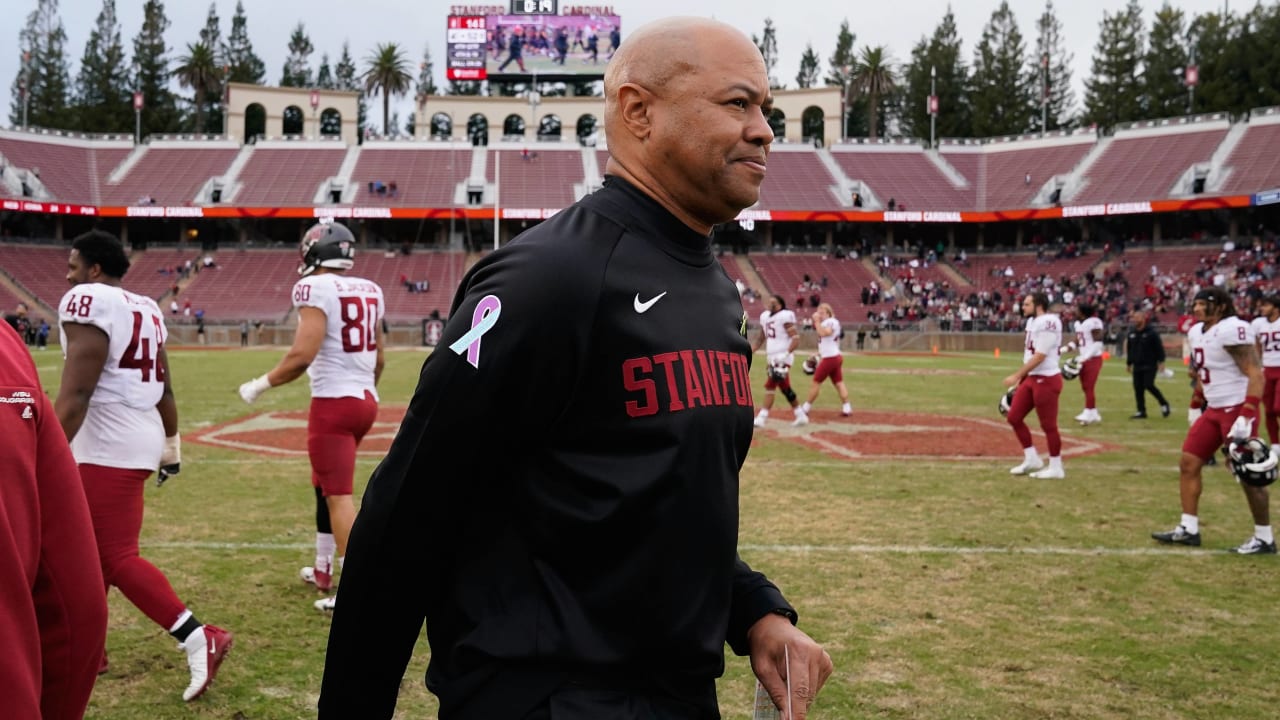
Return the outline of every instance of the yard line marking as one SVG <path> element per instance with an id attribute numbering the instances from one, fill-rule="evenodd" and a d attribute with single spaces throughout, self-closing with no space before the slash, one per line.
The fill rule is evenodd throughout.
<path id="1" fill-rule="evenodd" d="M 1120 548 L 1109 547 L 1079 548 L 1045 546 L 1041 547 L 974 547 L 910 545 L 817 545 L 740 544 L 739 551 L 764 553 L 799 554 L 815 553 L 853 555 L 857 554 L 880 555 L 1008 555 L 1095 557 L 1164 556 L 1179 557 L 1225 557 L 1229 553 L 1210 549 L 1196 551 L 1170 547 Z M 151 541 L 142 543 L 145 548 L 154 549 L 252 551 L 296 551 L 313 549 L 314 543 L 300 543 L 173 541 Z"/>

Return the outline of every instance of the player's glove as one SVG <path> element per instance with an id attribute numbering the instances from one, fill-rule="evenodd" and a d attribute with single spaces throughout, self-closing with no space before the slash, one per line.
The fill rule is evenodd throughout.
<path id="1" fill-rule="evenodd" d="M 157 475 L 157 487 L 162 486 L 169 477 L 179 474 L 181 458 L 181 441 L 180 434 L 176 434 L 166 438 Z"/>
<path id="2" fill-rule="evenodd" d="M 767 369 L 768 376 L 776 383 L 781 383 L 787 380 L 789 368 L 787 365 L 779 365 L 771 364 Z"/>
<path id="3" fill-rule="evenodd" d="M 251 404 L 264 392 L 272 387 L 268 379 L 266 373 L 264 375 L 246 382 L 239 387 L 239 393 L 242 399 L 247 403 Z"/>
<path id="4" fill-rule="evenodd" d="M 1228 438 L 1233 441 L 1243 442 L 1255 436 L 1254 428 L 1256 416 L 1252 418 L 1241 415 L 1233 424 L 1228 433 Z"/>

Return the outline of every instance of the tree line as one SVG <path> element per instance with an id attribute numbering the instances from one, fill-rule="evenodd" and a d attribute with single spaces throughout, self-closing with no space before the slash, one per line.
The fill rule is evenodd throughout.
<path id="1" fill-rule="evenodd" d="M 1216 111 L 1239 112 L 1280 103 L 1280 3 L 1258 3 L 1246 11 L 1187 14 L 1165 2 L 1147 27 L 1137 0 L 1103 13 L 1082 103 L 1077 103 L 1072 85 L 1072 62 L 1052 0 L 1035 20 L 1033 37 L 1025 37 L 1006 0 L 993 11 L 972 51 L 964 49 L 950 6 L 931 33 L 923 35 L 901 62 L 885 44 L 859 44 L 846 19 L 840 26 L 824 72 L 819 54 L 807 44 L 794 79 L 796 88 L 840 87 L 843 100 L 845 137 L 930 137 L 932 123 L 938 137 L 961 138 L 1002 136 Z M 225 40 L 215 4 L 211 4 L 204 29 L 182 48 L 169 48 L 164 35 L 169 26 L 162 0 L 145 0 L 143 22 L 127 55 L 113 0 L 105 0 L 85 46 L 74 82 L 57 0 L 39 0 L 19 33 L 20 68 L 13 82 L 10 123 L 102 133 L 126 133 L 134 127 L 133 92 L 143 92 L 142 133 L 225 132 L 222 101 L 226 82 L 267 84 L 267 68 L 252 46 L 242 0 L 238 0 Z M 402 122 L 390 109 L 390 98 L 407 95 L 517 93 L 523 86 L 451 82 L 444 89 L 436 87 L 430 48 L 425 46 L 416 79 L 406 49 L 396 43 L 378 43 L 358 67 L 346 42 L 336 56 L 321 51 L 318 66 L 313 63 L 316 49 L 301 21 L 289 35 L 288 52 L 277 85 L 360 92 L 358 123 L 365 128 L 368 97 L 382 97 L 382 133 L 395 136 Z M 761 35 L 754 35 L 775 90 L 787 87 L 778 77 L 777 27 L 766 17 Z M 322 121 L 322 133 L 337 133 L 336 118 Z M 301 129 L 303 118 L 285 118 L 285 126 Z M 929 96 L 937 97 L 938 115 L 929 115 Z M 411 135 L 416 119 L 410 114 L 403 127 Z M 599 88 L 582 82 L 578 94 Z"/>

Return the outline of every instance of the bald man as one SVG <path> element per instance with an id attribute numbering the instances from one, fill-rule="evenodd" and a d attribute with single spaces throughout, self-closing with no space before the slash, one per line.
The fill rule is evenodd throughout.
<path id="1" fill-rule="evenodd" d="M 833 666 L 824 650 L 794 626 L 798 615 L 776 586 L 737 557 L 739 471 L 751 443 L 753 414 L 746 321 L 736 290 L 712 253 L 709 233 L 757 200 L 773 135 L 766 121 L 772 105 L 763 60 L 751 41 L 729 26 L 705 19 L 673 18 L 642 27 L 619 48 L 605 74 L 605 126 L 611 154 L 604 187 L 486 257 L 461 282 L 438 350 L 428 358 L 397 438 L 370 481 L 353 530 L 331 632 L 319 704 L 321 718 L 391 718 L 401 682 L 424 620 L 432 653 L 425 684 L 439 699 L 442 720 L 718 719 L 715 679 L 724 671 L 724 643 L 746 656 L 776 704 L 802 719 Z"/>

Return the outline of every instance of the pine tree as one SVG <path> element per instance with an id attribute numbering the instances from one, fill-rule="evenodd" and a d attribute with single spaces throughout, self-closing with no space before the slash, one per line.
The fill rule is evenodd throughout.
<path id="1" fill-rule="evenodd" d="M 1155 14 L 1144 60 L 1143 87 L 1143 118 L 1164 118 L 1182 115 L 1188 112 L 1188 96 L 1184 83 L 1184 73 L 1188 60 L 1183 11 L 1173 8 L 1166 2 Z"/>
<path id="2" fill-rule="evenodd" d="M 1189 36 L 1193 39 L 1192 44 L 1195 62 L 1198 66 L 1199 83 L 1195 89 L 1193 112 L 1227 111 L 1239 94 L 1236 88 L 1238 70 L 1229 65 L 1227 50 L 1232 41 L 1234 22 L 1216 11 L 1197 16 L 1190 24 Z"/>
<path id="3" fill-rule="evenodd" d="M 811 88 L 815 86 L 819 77 L 820 67 L 820 60 L 813 48 L 811 43 L 807 43 L 806 48 L 801 58 L 799 71 L 796 77 L 797 87 L 803 89 Z"/>
<path id="4" fill-rule="evenodd" d="M 367 117 L 367 99 L 357 78 L 357 69 L 349 51 L 349 43 L 344 41 L 341 55 L 335 69 L 335 76 L 336 86 L 338 90 L 359 92 L 358 101 L 358 115 L 357 120 L 358 138 L 362 143 Z"/>
<path id="5" fill-rule="evenodd" d="M 1085 121 L 1106 127 L 1140 118 L 1141 109 L 1141 60 L 1145 44 L 1143 19 L 1137 0 L 1130 0 L 1127 6 L 1113 14 L 1105 11 L 1099 36 L 1092 61 L 1092 77 L 1086 80 Z"/>
<path id="6" fill-rule="evenodd" d="M 314 52 L 314 47 L 304 27 L 303 23 L 299 22 L 292 32 L 288 45 L 289 54 L 284 64 L 280 86 L 285 87 L 312 87 L 312 76 L 309 61 L 310 55 Z"/>
<path id="7" fill-rule="evenodd" d="M 175 132 L 178 128 L 178 116 L 175 99 L 168 88 L 171 75 L 164 34 L 169 25 L 161 0 L 147 0 L 144 6 L 144 17 L 142 26 L 133 43 L 134 88 L 143 94 L 144 104 L 141 120 L 142 134 Z"/>
<path id="8" fill-rule="evenodd" d="M 1035 101 L 1035 77 L 1026 70 L 1025 43 L 1018 28 L 1017 21 L 1007 2 L 1003 1 L 993 13 L 975 50 L 971 98 L 973 110 L 973 133 L 979 137 L 988 137 L 1019 134 L 1029 129 Z"/>
<path id="9" fill-rule="evenodd" d="M 435 85 L 434 72 L 434 66 L 429 45 L 425 45 L 419 68 L 420 71 L 415 85 L 415 95 L 419 100 L 419 106 L 427 96 L 437 95 L 440 89 Z"/>
<path id="10" fill-rule="evenodd" d="M 775 78 L 774 71 L 778 61 L 778 53 L 776 33 L 776 29 L 771 18 L 766 17 L 762 36 L 758 37 L 753 34 L 752 41 L 760 51 L 763 58 L 770 88 L 781 89 L 784 85 L 778 84 Z"/>
<path id="11" fill-rule="evenodd" d="M 85 47 L 76 84 L 75 95 L 76 125 L 81 130 L 100 133 L 127 132 L 133 127 L 133 117 L 127 67 L 114 0 L 105 0 Z"/>
<path id="12" fill-rule="evenodd" d="M 70 82 L 69 67 L 65 49 L 66 33 L 58 12 L 58 0 L 39 0 L 19 35 L 20 68 L 25 66 L 26 72 L 20 71 L 13 84 L 13 102 L 11 108 L 11 122 L 15 125 L 22 125 L 24 109 L 24 87 L 27 91 L 26 104 L 26 124 L 51 128 L 69 128 L 73 119 L 67 108 Z"/>
<path id="13" fill-rule="evenodd" d="M 927 104 L 931 86 L 935 87 L 939 102 L 939 113 L 935 122 L 937 138 L 962 138 L 972 136 L 971 114 L 969 100 L 969 72 L 964 60 L 961 41 L 958 35 L 954 14 L 950 7 L 928 41 L 922 38 L 912 51 L 912 61 L 904 70 L 901 116 L 903 133 L 923 139 L 930 135 L 931 125 Z M 931 73 L 936 71 L 936 83 L 931 83 Z"/>
<path id="14" fill-rule="evenodd" d="M 242 0 L 238 0 L 235 13 L 232 19 L 230 34 L 222 52 L 224 62 L 227 66 L 227 81 L 232 82 L 255 84 L 262 84 L 266 75 L 265 63 L 254 53 L 247 31 L 247 21 Z"/>
<path id="15" fill-rule="evenodd" d="M 1034 65 L 1031 69 L 1036 78 L 1037 102 L 1046 101 L 1033 116 L 1032 128 L 1038 132 L 1050 131 L 1072 126 L 1076 100 L 1073 89 L 1071 65 L 1073 56 L 1066 48 L 1062 33 L 1062 24 L 1057 16 L 1051 0 L 1047 0 L 1045 10 L 1039 18 L 1035 56 L 1028 61 Z"/>
<path id="16" fill-rule="evenodd" d="M 219 17 L 215 3 L 210 3 L 205 26 L 199 33 L 200 41 L 197 45 L 204 45 L 209 51 L 215 70 L 214 83 L 206 87 L 202 100 L 203 106 L 196 116 L 203 116 L 203 127 L 216 131 L 224 131 L 223 90 L 223 79 L 229 69 L 226 56 L 226 46 L 222 40 Z"/>
<path id="17" fill-rule="evenodd" d="M 824 81 L 828 87 L 842 87 L 845 120 L 841 135 L 846 138 L 866 135 L 865 119 L 866 115 L 865 100 L 856 96 L 851 90 L 852 77 L 857 64 L 854 47 L 856 40 L 855 34 L 850 31 L 848 19 L 842 21 L 837 37 L 836 47 L 828 61 L 829 69 Z"/>
<path id="18" fill-rule="evenodd" d="M 322 53 L 321 62 L 316 75 L 316 87 L 322 89 L 336 89 L 336 82 L 333 76 L 333 71 L 330 65 L 328 53 Z"/>

